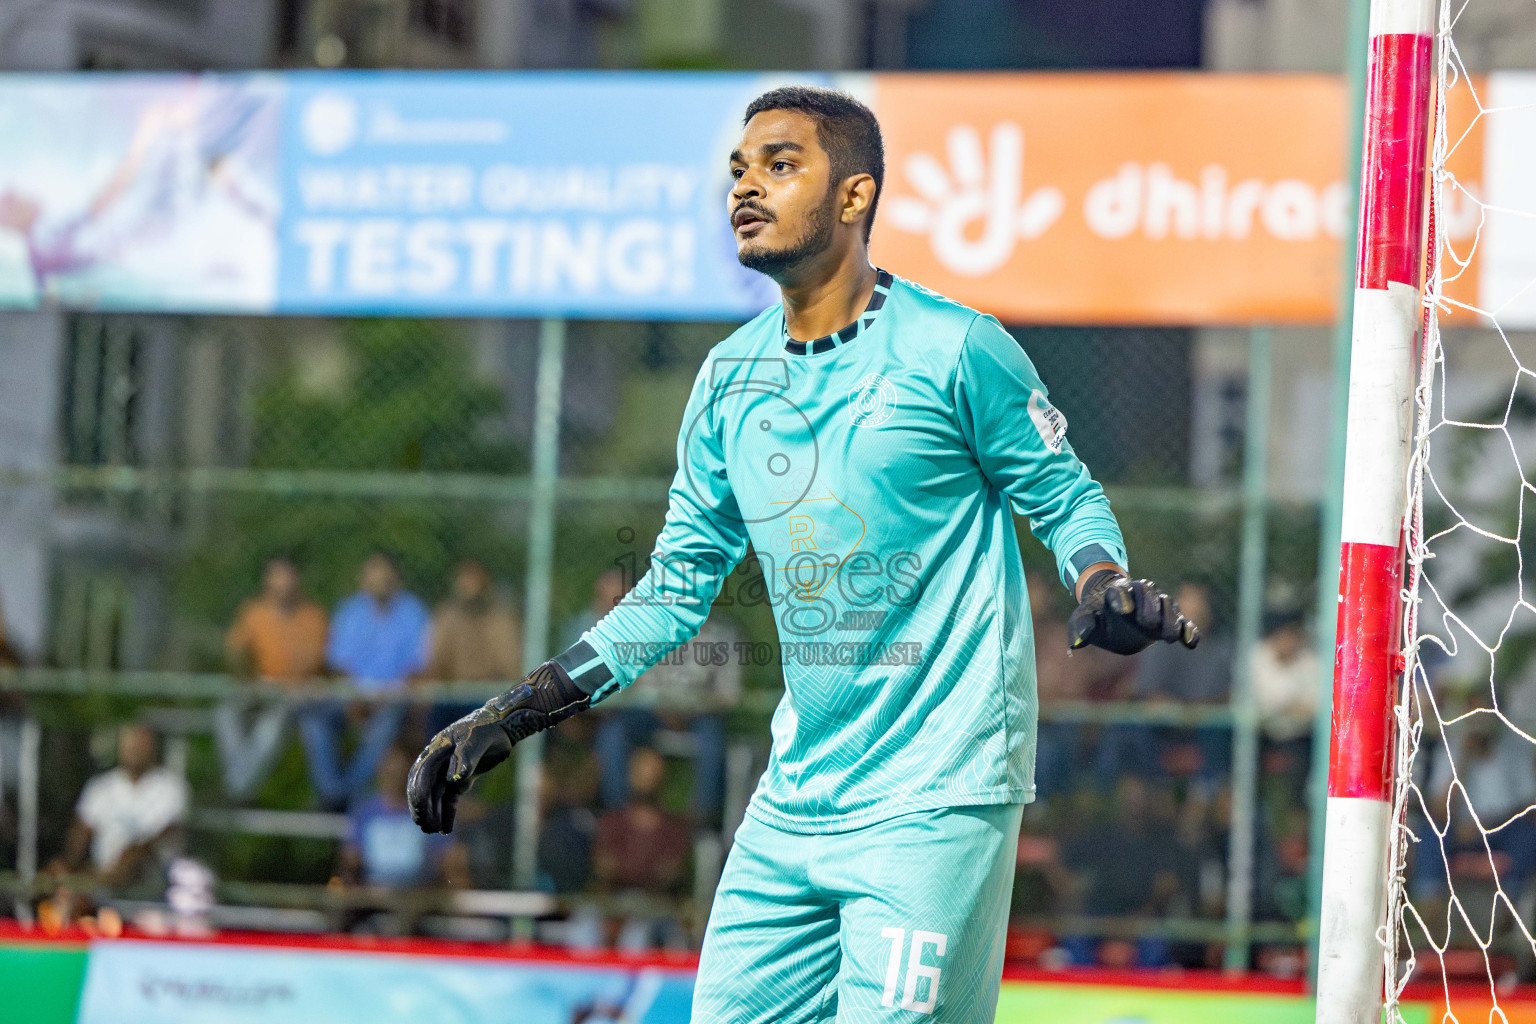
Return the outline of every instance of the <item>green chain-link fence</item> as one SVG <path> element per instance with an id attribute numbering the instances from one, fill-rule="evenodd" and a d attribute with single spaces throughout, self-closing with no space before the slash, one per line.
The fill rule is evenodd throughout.
<path id="1" fill-rule="evenodd" d="M 216 673 L 225 669 L 222 638 L 239 604 L 256 590 L 263 562 L 279 554 L 294 560 L 312 597 L 330 607 L 355 589 L 359 565 L 372 549 L 394 553 L 407 586 L 431 605 L 446 596 L 454 564 L 467 557 L 485 563 L 508 602 L 521 604 L 529 563 L 535 387 L 540 327 L 530 322 L 188 318 L 79 316 L 72 320 L 65 352 L 55 515 L 78 526 L 53 552 L 52 667 Z M 1111 493 L 1137 572 L 1170 583 L 1205 582 L 1220 613 L 1210 628 L 1230 634 L 1239 585 L 1241 418 L 1201 485 L 1192 482 L 1194 332 L 1174 329 L 1017 329 L 1069 423 L 1074 447 Z M 640 572 L 663 518 L 684 402 L 700 362 L 731 325 L 574 322 L 566 326 L 554 554 L 549 592 L 550 646 L 566 642 L 565 627 L 591 603 L 594 579 L 608 567 Z M 227 837 L 204 850 L 227 878 L 325 881 L 325 850 L 291 840 Z M 1310 593 L 1317 518 L 1310 507 L 1275 508 L 1269 516 L 1267 582 L 1293 593 Z M 743 670 L 751 700 L 731 718 L 732 731 L 763 746 L 768 708 L 781 684 L 776 666 L 754 662 Z M 302 755 L 294 744 L 261 799 L 295 809 L 308 805 Z M 211 740 L 193 737 L 187 762 L 202 799 L 218 802 Z M 724 609 L 754 642 L 775 640 L 770 608 L 744 600 Z M 1019 523 L 1028 569 L 1053 574 L 1051 559 Z M 47 723 L 63 724 L 60 700 L 34 697 Z M 118 717 L 139 706 L 96 702 L 84 711 Z M 488 787 L 492 803 L 513 798 L 509 778 Z M 687 804 L 681 785 L 670 791 L 673 804 Z M 1229 399 L 1241 408 L 1241 381 Z"/>

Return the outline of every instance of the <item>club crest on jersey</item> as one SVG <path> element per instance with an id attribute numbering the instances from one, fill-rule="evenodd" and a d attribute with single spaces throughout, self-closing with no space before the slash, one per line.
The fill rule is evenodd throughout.
<path id="1" fill-rule="evenodd" d="M 1065 416 L 1048 402 L 1040 390 L 1032 390 L 1028 404 L 1028 410 L 1034 426 L 1043 442 L 1051 452 L 1060 454 L 1065 440 L 1068 426 Z"/>
<path id="2" fill-rule="evenodd" d="M 878 427 L 889 419 L 897 407 L 897 394 L 893 385 L 879 373 L 869 373 L 850 390 L 848 397 L 850 419 L 854 426 Z"/>

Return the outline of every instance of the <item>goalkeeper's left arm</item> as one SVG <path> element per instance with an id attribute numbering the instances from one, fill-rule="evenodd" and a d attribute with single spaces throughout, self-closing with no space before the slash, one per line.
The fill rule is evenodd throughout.
<path id="1" fill-rule="evenodd" d="M 962 430 L 987 479 L 1007 495 L 1015 511 L 1028 517 L 1033 533 L 1055 553 L 1061 579 L 1081 601 L 1069 621 L 1069 643 L 1073 649 L 1091 645 L 1122 654 L 1133 654 L 1158 641 L 1179 642 L 1192 649 L 1198 641 L 1198 629 L 1152 581 L 1129 579 L 1123 538 L 1106 496 L 1066 440 L 1067 420 L 1049 403 L 1045 386 L 1019 344 L 991 317 L 977 316 L 963 342 L 955 370 L 953 398 Z"/>
<path id="2" fill-rule="evenodd" d="M 427 833 L 452 830 L 456 801 L 476 777 L 506 760 L 514 744 L 584 710 L 627 685 L 668 652 L 698 634 L 725 578 L 745 554 L 749 538 L 730 488 L 713 418 L 706 362 L 697 379 L 683 419 L 686 429 L 678 443 L 678 470 L 670 487 L 668 515 L 651 557 L 651 568 L 632 591 L 573 647 L 538 667 L 511 689 L 433 737 L 414 763 L 406 789 L 413 820 Z"/>

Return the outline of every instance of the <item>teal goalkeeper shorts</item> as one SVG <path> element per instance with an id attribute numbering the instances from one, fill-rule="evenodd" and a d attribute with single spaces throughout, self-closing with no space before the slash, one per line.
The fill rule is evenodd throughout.
<path id="1" fill-rule="evenodd" d="M 736 834 L 710 913 L 693 1000 L 692 1024 L 796 1024 L 800 1022 L 990 1024 L 995 1019 L 1022 806 L 994 805 L 914 812 L 848 832 L 810 835 L 784 832 L 748 816 Z"/>

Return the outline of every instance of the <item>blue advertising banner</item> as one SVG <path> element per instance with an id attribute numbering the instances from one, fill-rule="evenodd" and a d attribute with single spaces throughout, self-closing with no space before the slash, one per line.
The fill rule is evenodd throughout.
<path id="1" fill-rule="evenodd" d="M 597 1024 L 608 1021 L 630 1024 L 679 1024 L 689 1019 L 694 972 L 653 968 L 592 967 L 492 959 L 129 941 L 92 944 L 76 1024 L 290 1024 L 302 1021 L 381 1024 L 482 1024 L 493 1021 L 514 1021 L 518 1024 Z"/>
<path id="2" fill-rule="evenodd" d="M 0 75 L 0 307 L 62 306 L 130 310 L 719 319 L 744 319 L 778 299 L 770 281 L 738 266 L 726 214 L 728 159 L 747 102 L 784 78 L 754 74 L 482 73 L 345 72 L 248 75 Z"/>
<path id="3" fill-rule="evenodd" d="M 40 1024 L 265 1024 L 323 1021 L 327 1024 L 491 1024 L 686 1024 L 690 1017 L 694 967 L 631 963 L 611 957 L 576 958 L 549 951 L 537 956 L 503 947 L 437 943 L 433 940 L 266 936 L 256 942 L 122 939 L 85 940 L 83 935 L 49 938 L 38 931 L 0 920 L 0 979 L 9 983 L 1 1019 Z M 1234 977 L 1195 971 L 1179 974 L 1078 970 L 1026 972 L 1028 977 L 1004 978 L 996 1016 L 997 1024 L 1311 1024 L 1314 1004 L 1294 985 L 1261 975 Z M 1447 1019 L 1446 993 L 1432 984 L 1410 992 L 1400 1011 L 1407 1024 Z M 1463 1021 L 1492 1019 L 1489 992 L 1469 985 L 1454 988 L 1451 1007 Z M 1499 994 L 1499 1011 L 1512 1024 L 1536 1023 L 1536 1004 L 1512 991 Z"/>
<path id="4" fill-rule="evenodd" d="M 291 75 L 286 100 L 278 302 L 280 310 L 744 319 L 778 299 L 769 281 L 738 266 L 726 216 L 727 162 L 745 105 L 771 83 L 759 75 L 549 74 L 497 75 L 380 73 Z"/>

